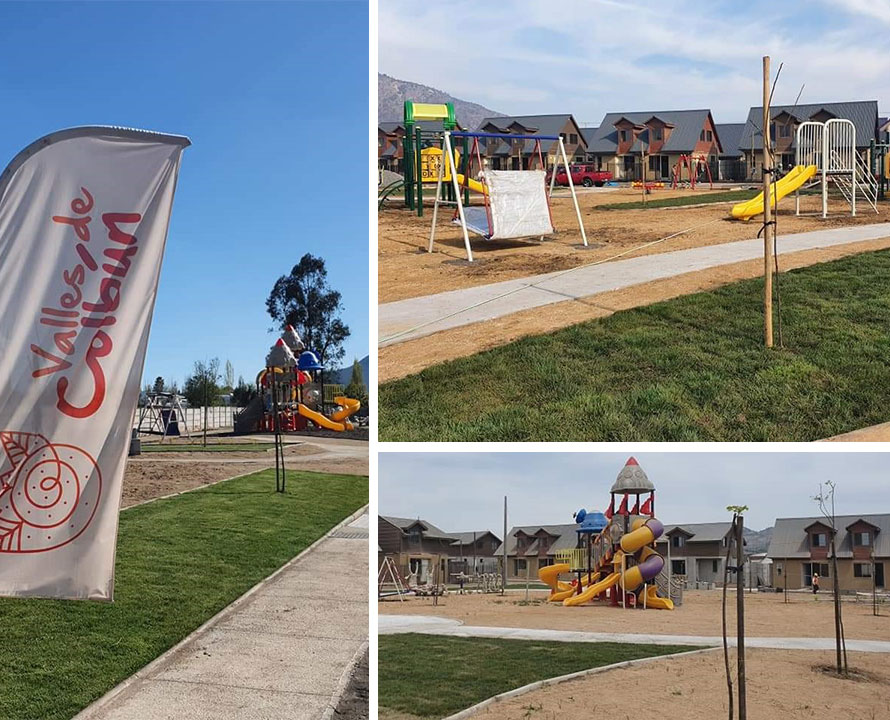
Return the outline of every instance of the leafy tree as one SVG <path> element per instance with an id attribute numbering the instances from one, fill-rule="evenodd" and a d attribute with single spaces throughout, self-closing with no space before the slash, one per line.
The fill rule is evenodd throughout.
<path id="1" fill-rule="evenodd" d="M 225 366 L 225 388 L 230 391 L 235 388 L 234 369 L 230 361 L 227 358 Z"/>
<path id="2" fill-rule="evenodd" d="M 164 392 L 165 388 L 165 382 L 163 377 L 159 376 L 155 379 L 152 390 L 156 393 L 160 393 Z"/>
<path id="3" fill-rule="evenodd" d="M 183 394 L 191 407 L 202 407 L 205 403 L 205 396 L 207 406 L 218 404 L 221 389 L 218 384 L 220 379 L 218 358 L 213 358 L 209 362 L 195 361 L 193 374 L 186 378 Z"/>
<path id="4" fill-rule="evenodd" d="M 350 333 L 349 329 L 338 316 L 342 309 L 340 293 L 330 288 L 327 281 L 327 272 L 324 259 L 306 253 L 287 275 L 281 276 L 276 282 L 266 302 L 267 311 L 282 330 L 288 323 L 297 330 L 306 346 L 316 352 L 327 366 L 335 366 L 345 353 L 343 343 Z"/>
<path id="5" fill-rule="evenodd" d="M 368 391 L 364 381 L 362 368 L 358 359 L 355 359 L 353 364 L 351 377 L 349 382 L 344 390 L 344 394 L 349 397 L 358 399 L 362 404 L 366 408 L 368 400 Z"/>
<path id="6" fill-rule="evenodd" d="M 244 381 L 243 376 L 239 376 L 238 383 L 232 390 L 232 401 L 234 406 L 241 407 L 246 407 L 253 398 L 257 397 L 257 390 L 252 384 L 248 384 Z"/>

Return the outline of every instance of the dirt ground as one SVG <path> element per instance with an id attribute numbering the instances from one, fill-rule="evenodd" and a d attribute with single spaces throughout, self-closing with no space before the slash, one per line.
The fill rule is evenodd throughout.
<path id="1" fill-rule="evenodd" d="M 206 453 L 183 452 L 146 453 L 128 459 L 124 478 L 122 507 L 127 507 L 159 497 L 196 488 L 201 486 L 275 466 L 274 450 L 270 449 L 262 452 L 239 451 Z M 343 474 L 367 475 L 369 471 L 367 442 L 322 438 L 315 439 L 309 438 L 288 444 L 285 449 L 286 468 Z M 235 449 L 240 442 L 264 442 L 272 440 L 264 436 L 249 436 L 237 438 L 208 438 L 208 442 L 232 444 Z M 186 444 L 189 440 L 174 440 L 172 444 Z"/>
<path id="2" fill-rule="evenodd" d="M 378 381 L 382 383 L 419 372 L 429 366 L 450 360 L 471 355 L 512 342 L 526 336 L 549 332 L 588 320 L 605 317 L 617 311 L 642 306 L 692 293 L 706 291 L 733 282 L 760 276 L 764 273 L 762 261 L 757 260 L 732 264 L 638 285 L 628 288 L 523 311 L 493 320 L 460 327 L 378 349 Z M 780 256 L 780 270 L 785 271 L 864 252 L 890 248 L 890 238 L 848 244 L 840 247 L 803 251 Z M 877 440 L 886 439 L 887 434 L 882 434 Z"/>
<path id="3" fill-rule="evenodd" d="M 673 611 L 655 610 L 623 610 L 600 603 L 577 607 L 545 602 L 548 591 L 532 591 L 529 597 L 540 602 L 524 605 L 524 592 L 509 592 L 504 598 L 498 595 L 447 595 L 434 607 L 431 598 L 411 597 L 403 601 L 378 602 L 378 613 L 431 615 L 452 618 L 474 626 L 532 628 L 576 631 L 713 636 L 721 635 L 721 591 L 686 591 L 683 604 Z M 816 599 L 809 593 L 791 593 L 786 606 L 781 593 L 752 593 L 746 596 L 745 630 L 748 637 L 834 637 L 833 599 L 827 594 L 820 594 Z M 878 617 L 873 617 L 870 602 L 845 603 L 842 609 L 846 639 L 890 640 L 890 606 L 884 605 Z M 730 626 L 734 632 L 734 593 L 731 593 Z"/>
<path id="4" fill-rule="evenodd" d="M 642 708 L 649 708 L 653 717 L 710 720 L 727 716 L 727 694 L 722 651 L 664 659 L 634 667 L 622 668 L 540 689 L 490 706 L 475 716 L 483 720 L 585 720 L 594 717 L 624 719 L 640 717 Z M 841 679 L 825 672 L 819 667 L 833 662 L 833 653 L 827 652 L 750 649 L 746 652 L 747 716 L 750 720 L 800 720 L 812 718 L 842 718 L 846 720 L 877 720 L 888 717 L 890 702 L 890 669 L 885 655 L 864 653 L 848 653 L 849 666 L 863 672 L 855 679 Z M 731 660 L 734 674 L 735 658 L 734 652 Z"/>
<path id="5" fill-rule="evenodd" d="M 432 208 L 421 218 L 393 203 L 378 214 L 378 302 L 382 303 L 537 274 L 557 271 L 609 258 L 626 250 L 688 228 L 696 229 L 653 247 L 635 252 L 633 256 L 671 251 L 757 237 L 760 224 L 756 218 L 748 222 L 734 221 L 728 216 L 732 203 L 719 203 L 693 207 L 598 211 L 595 206 L 605 203 L 633 202 L 640 199 L 640 190 L 624 189 L 581 192 L 579 202 L 590 246 L 583 249 L 572 202 L 569 198 L 554 198 L 551 209 L 558 234 L 542 243 L 522 241 L 474 242 L 474 264 L 466 263 L 461 228 L 450 224 L 450 211 L 437 224 L 435 252 L 427 254 Z M 779 205 L 778 232 L 787 234 L 834 227 L 882 222 L 886 216 L 862 209 L 854 219 L 842 201 L 829 201 L 829 218 L 814 215 L 794 216 L 794 200 L 789 198 Z M 710 190 L 658 190 L 648 197 L 655 199 L 693 193 L 705 196 Z M 815 213 L 821 208 L 819 197 L 806 196 L 801 199 L 802 212 Z"/>

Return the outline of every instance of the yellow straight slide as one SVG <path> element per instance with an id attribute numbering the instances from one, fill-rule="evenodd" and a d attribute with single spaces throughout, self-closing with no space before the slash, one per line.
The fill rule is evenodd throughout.
<path id="1" fill-rule="evenodd" d="M 565 583 L 560 583 L 560 585 L 568 585 L 568 588 L 562 588 L 558 591 L 553 591 L 548 599 L 551 602 L 562 602 L 576 593 L 577 589 L 575 586 Z M 597 572 L 582 581 L 582 587 L 587 587 L 598 582 L 601 574 Z"/>
<path id="2" fill-rule="evenodd" d="M 809 166 L 796 166 L 786 175 L 773 185 L 771 195 L 771 206 L 774 210 L 779 200 L 798 189 L 817 173 L 817 168 L 814 164 Z M 764 197 L 762 192 L 754 198 L 735 205 L 731 212 L 733 218 L 747 220 L 763 212 Z"/>
<path id="3" fill-rule="evenodd" d="M 488 194 L 487 187 L 483 184 L 470 178 L 466 184 L 470 189 L 478 193 L 484 194 Z M 464 176 L 461 174 L 457 174 L 457 180 L 460 185 L 464 185 Z"/>
<path id="4" fill-rule="evenodd" d="M 620 580 L 620 572 L 613 572 L 602 580 L 592 585 L 580 594 L 568 598 L 563 602 L 564 606 L 572 606 L 584 604 L 614 585 Z"/>

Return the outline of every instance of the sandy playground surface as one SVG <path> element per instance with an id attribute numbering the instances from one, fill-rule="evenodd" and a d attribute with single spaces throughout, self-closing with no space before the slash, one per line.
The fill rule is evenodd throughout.
<path id="1" fill-rule="evenodd" d="M 544 242 L 510 241 L 488 242 L 477 239 L 473 243 L 474 263 L 466 264 L 461 229 L 450 224 L 451 213 L 447 211 L 437 224 L 435 253 L 426 253 L 430 230 L 432 207 L 421 218 L 401 207 L 395 198 L 378 216 L 378 302 L 382 303 L 565 269 L 606 259 L 626 250 L 691 227 L 697 228 L 676 238 L 634 253 L 633 257 L 754 238 L 760 227 L 758 218 L 743 223 L 728 218 L 732 202 L 692 207 L 597 211 L 598 204 L 639 201 L 641 191 L 623 187 L 617 190 L 581 192 L 579 200 L 590 247 L 583 249 L 572 202 L 569 198 L 555 198 L 551 206 L 558 234 Z M 885 220 L 886 212 L 877 215 L 869 209 L 861 209 L 854 219 L 842 201 L 832 199 L 826 220 L 814 215 L 795 217 L 793 198 L 787 198 L 779 205 L 778 232 L 786 234 L 851 225 L 869 224 Z M 704 196 L 711 190 L 656 190 L 648 197 L 657 199 L 694 193 Z M 821 207 L 816 196 L 801 197 L 802 212 L 815 213 Z M 730 190 L 735 186 L 723 186 L 713 192 Z"/>
<path id="2" fill-rule="evenodd" d="M 660 660 L 634 667 L 624 668 L 547 687 L 488 707 L 477 715 L 480 719 L 543 720 L 587 720 L 597 716 L 627 720 L 644 716 L 690 720 L 710 720 L 727 717 L 727 699 L 722 650 L 714 652 Z M 848 653 L 849 668 L 863 671 L 857 680 L 841 679 L 823 672 L 818 666 L 833 663 L 833 652 L 750 650 L 746 653 L 747 707 L 749 720 L 840 718 L 847 720 L 877 720 L 888 717 L 890 705 L 890 669 L 884 654 Z M 735 658 L 734 652 L 731 659 L 734 676 Z"/>
<path id="3" fill-rule="evenodd" d="M 718 591 L 686 591 L 683 604 L 673 611 L 655 610 L 623 610 L 600 603 L 573 608 L 546 602 L 548 591 L 531 591 L 531 605 L 524 605 L 525 593 L 512 591 L 505 596 L 477 594 L 459 595 L 452 593 L 444 597 L 434 606 L 431 598 L 410 597 L 403 602 L 389 601 L 378 603 L 378 613 L 431 615 L 451 618 L 473 626 L 529 628 L 595 632 L 640 633 L 675 635 L 721 636 L 721 601 L 722 593 Z M 752 593 L 747 596 L 745 626 L 747 637 L 834 637 L 833 603 L 830 595 L 822 592 L 815 600 L 810 593 L 789 593 L 789 604 L 784 604 L 782 593 Z M 878 617 L 872 616 L 870 600 L 858 603 L 846 601 L 842 609 L 846 639 L 890 640 L 890 607 L 884 604 Z M 734 633 L 734 593 L 730 593 L 729 625 Z"/>
<path id="4" fill-rule="evenodd" d="M 273 449 L 259 452 L 237 451 L 238 443 L 271 442 L 271 438 L 263 436 L 243 436 L 238 438 L 208 438 L 208 443 L 217 444 L 221 443 L 232 444 L 233 452 L 177 452 L 147 453 L 128 459 L 124 478 L 122 508 L 149 500 L 275 466 L 275 458 Z M 305 470 L 329 473 L 367 475 L 369 471 L 367 442 L 352 440 L 294 436 L 285 449 L 286 469 Z M 200 438 L 173 440 L 173 444 L 201 443 Z"/>

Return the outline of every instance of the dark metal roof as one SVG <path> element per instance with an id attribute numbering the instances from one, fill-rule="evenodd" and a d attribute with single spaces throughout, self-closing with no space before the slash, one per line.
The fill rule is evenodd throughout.
<path id="1" fill-rule="evenodd" d="M 776 520 L 767 555 L 772 558 L 809 558 L 811 554 L 808 544 L 808 537 L 805 529 L 814 523 L 819 522 L 830 526 L 830 521 L 820 516 L 800 518 L 781 518 Z M 839 558 L 852 558 L 852 537 L 847 528 L 861 519 L 879 529 L 874 538 L 874 553 L 876 557 L 890 558 L 890 514 L 854 515 L 836 516 L 835 520 L 837 531 L 837 552 Z"/>
<path id="2" fill-rule="evenodd" d="M 445 532 L 428 521 L 422 520 L 418 518 L 403 518 L 391 516 L 380 516 L 389 523 L 399 528 L 403 532 L 407 533 L 410 528 L 419 523 L 423 529 L 424 536 L 431 539 L 456 540 L 454 535 Z"/>
<path id="3" fill-rule="evenodd" d="M 507 555 L 515 555 L 517 543 L 516 534 L 520 531 L 531 537 L 541 530 L 557 538 L 548 550 L 548 556 L 559 550 L 571 549 L 576 548 L 578 524 L 573 524 L 549 525 L 517 526 L 510 529 L 507 540 Z M 503 554 L 503 542 L 494 554 L 499 555 Z"/>
<path id="4" fill-rule="evenodd" d="M 740 147 L 741 138 L 745 127 L 745 123 L 732 123 L 728 124 L 717 124 L 715 128 L 720 138 L 721 144 L 723 151 L 721 157 L 739 157 L 742 153 Z"/>
<path id="5" fill-rule="evenodd" d="M 698 109 L 694 110 L 658 111 L 607 113 L 588 144 L 588 153 L 614 154 L 618 146 L 618 131 L 614 124 L 624 118 L 637 125 L 642 125 L 654 116 L 674 126 L 668 139 L 663 146 L 661 152 L 692 152 L 700 138 L 700 134 L 710 113 L 710 109 Z"/>
<path id="6" fill-rule="evenodd" d="M 704 523 L 697 523 L 670 525 L 665 525 L 664 532 L 659 542 L 664 542 L 666 537 L 680 531 L 685 532 L 689 537 L 688 542 L 714 542 L 721 541 L 730 531 L 732 527 L 732 523 L 728 521 L 724 522 Z"/>
<path id="7" fill-rule="evenodd" d="M 878 101 L 854 101 L 852 102 L 817 103 L 798 105 L 779 105 L 770 107 L 770 118 L 774 119 L 783 113 L 788 113 L 802 121 L 811 119 L 823 110 L 835 117 L 851 120 L 855 126 L 857 147 L 862 148 L 868 147 L 871 140 L 876 138 L 878 118 Z M 752 149 L 752 138 L 754 150 L 762 150 L 762 126 L 763 105 L 749 108 L 748 117 L 738 147 L 743 151 Z"/>
<path id="8" fill-rule="evenodd" d="M 465 544 L 474 542 L 474 536 L 477 541 L 486 535 L 491 535 L 494 539 L 500 543 L 502 541 L 499 537 L 489 530 L 478 530 L 480 531 L 458 532 L 453 532 L 448 534 L 455 538 L 455 544 Z"/>
<path id="9" fill-rule="evenodd" d="M 481 130 L 489 125 L 497 128 L 501 132 L 508 132 L 511 125 L 518 124 L 533 134 L 554 136 L 558 135 L 569 120 L 577 126 L 571 112 L 561 114 L 504 116 L 498 117 L 486 117 L 481 121 L 477 130 Z M 553 145 L 555 141 L 541 141 L 542 150 L 547 151 Z M 581 146 L 586 145 L 586 139 L 579 127 L 579 139 Z M 524 153 L 529 151 L 534 145 L 534 141 L 528 141 L 527 147 L 522 148 Z"/>

